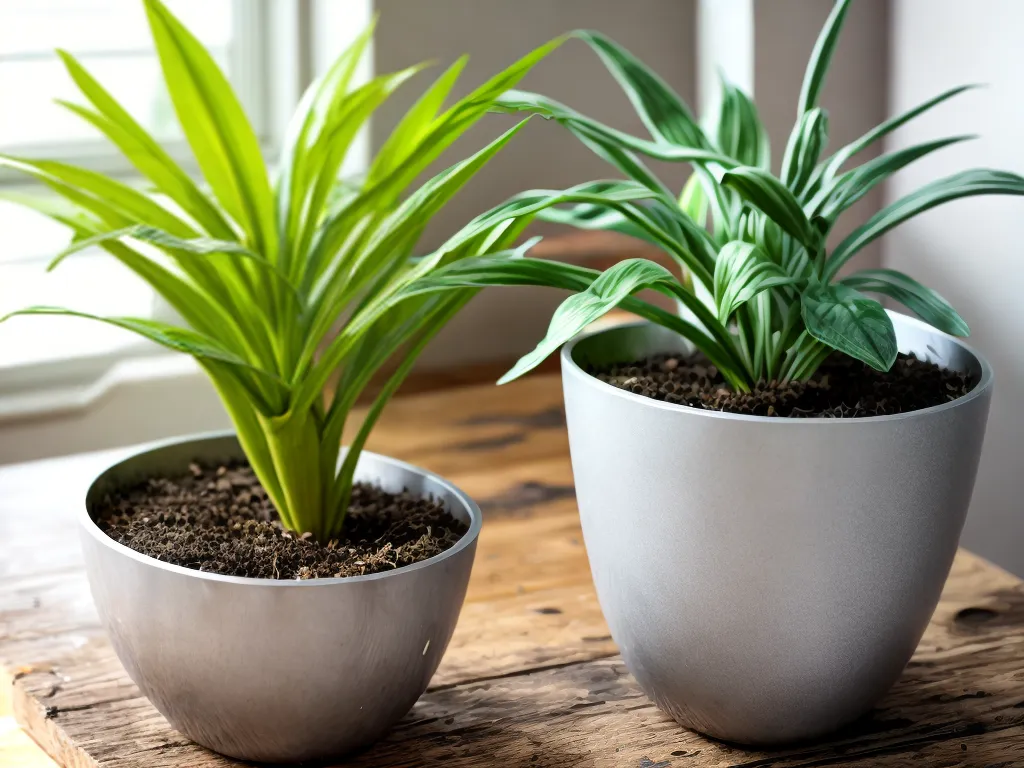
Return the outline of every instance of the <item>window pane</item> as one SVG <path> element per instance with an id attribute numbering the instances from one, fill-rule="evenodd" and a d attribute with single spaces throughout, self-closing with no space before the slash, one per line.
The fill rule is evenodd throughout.
<path id="1" fill-rule="evenodd" d="M 118 51 L 151 48 L 148 26 L 141 0 L 1 0 L 0 5 L 0 55 L 49 53 L 55 48 L 65 48 L 76 55 L 99 51 Z M 232 27 L 232 2 L 228 0 L 165 0 L 165 5 L 205 44 L 223 48 L 230 43 Z"/>
<path id="2" fill-rule="evenodd" d="M 163 84 L 140 0 L 0 0 L 0 148 L 17 151 L 30 146 L 94 140 L 99 136 L 93 127 L 52 102 L 56 98 L 82 103 L 82 99 L 52 49 L 67 48 L 133 116 L 163 142 L 181 137 Z M 221 67 L 227 69 L 232 32 L 232 3 L 228 0 L 168 0 L 167 4 L 212 52 Z"/>
<path id="3" fill-rule="evenodd" d="M 0 62 L 0 147 L 8 148 L 102 139 L 102 134 L 92 125 L 76 115 L 54 103 L 54 98 L 79 103 L 85 102 L 60 61 L 54 58 Z M 163 85 L 158 61 L 153 55 L 144 53 L 112 57 L 96 58 L 82 57 L 81 62 L 129 113 L 161 141 L 172 140 L 181 136 L 170 99 Z M 226 53 L 222 51 L 217 57 L 222 67 Z M 16 111 L 6 105 L 17 105 Z"/>

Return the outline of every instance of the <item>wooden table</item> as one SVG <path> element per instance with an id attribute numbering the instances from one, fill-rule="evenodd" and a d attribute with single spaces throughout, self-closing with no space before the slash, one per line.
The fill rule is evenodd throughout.
<path id="1" fill-rule="evenodd" d="M 638 689 L 616 653 L 593 592 L 576 511 L 557 377 L 539 376 L 500 389 L 489 386 L 401 398 L 393 403 L 372 439 L 372 449 L 412 461 L 447 476 L 481 502 L 486 518 L 469 593 L 455 636 L 429 691 L 386 740 L 349 761 L 355 766 L 628 766 L 632 768 L 704 768 L 708 766 L 1024 766 L 1024 584 L 970 553 L 961 552 L 925 638 L 898 685 L 870 716 L 827 741 L 771 751 L 748 751 L 687 732 L 658 711 Z M 170 729 L 126 677 L 98 626 L 82 570 L 72 517 L 86 483 L 111 456 L 108 452 L 0 469 L 0 675 L 11 700 L 0 704 L 0 766 L 53 765 L 12 722 L 11 716 L 57 762 L 70 766 L 210 768 L 237 764 L 195 746 Z"/>

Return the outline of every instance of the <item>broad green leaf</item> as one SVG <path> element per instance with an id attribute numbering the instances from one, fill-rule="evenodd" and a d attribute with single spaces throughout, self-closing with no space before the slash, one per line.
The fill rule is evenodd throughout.
<path id="1" fill-rule="evenodd" d="M 1013 173 L 984 169 L 975 169 L 966 171 L 932 182 L 894 202 L 875 214 L 863 225 L 855 230 L 837 246 L 827 260 L 823 279 L 830 280 L 849 259 L 862 248 L 902 222 L 936 206 L 954 200 L 972 196 L 993 194 L 1024 195 L 1024 178 Z"/>
<path id="2" fill-rule="evenodd" d="M 895 299 L 919 316 L 923 320 L 941 331 L 952 335 L 964 337 L 969 335 L 970 331 L 967 324 L 946 299 L 934 291 L 899 271 L 888 269 L 873 269 L 860 271 L 842 279 L 840 283 L 863 292 L 878 293 Z"/>
<path id="3" fill-rule="evenodd" d="M 148 19 L 165 79 L 179 122 L 206 179 L 223 206 L 248 234 L 255 248 L 271 261 L 275 260 L 277 246 L 272 194 L 258 141 L 233 90 L 214 60 L 201 44 L 167 9 L 159 0 L 144 0 Z"/>
<path id="4" fill-rule="evenodd" d="M 597 31 L 579 30 L 572 35 L 587 43 L 597 54 L 631 101 L 639 116 L 654 138 L 680 146 L 710 149 L 710 144 L 685 103 L 659 76 L 626 49 Z"/>
<path id="5" fill-rule="evenodd" d="M 746 200 L 758 208 L 812 253 L 816 253 L 821 246 L 821 236 L 805 215 L 799 203 L 790 191 L 777 179 L 769 173 L 760 169 L 751 167 L 742 167 L 726 172 L 722 178 L 722 185 L 734 189 Z"/>
<path id="6" fill-rule="evenodd" d="M 817 106 L 849 6 L 851 0 L 837 0 L 816 42 L 809 61 L 802 86 L 798 104 L 798 115 L 802 115 Z"/>
<path id="7" fill-rule="evenodd" d="M 817 283 L 809 286 L 801 295 L 802 315 L 806 329 L 811 336 L 830 347 L 861 361 L 880 371 L 889 371 L 897 356 L 898 350 L 895 332 L 891 320 L 880 303 L 843 284 L 824 285 Z"/>
<path id="8" fill-rule="evenodd" d="M 776 287 L 795 284 L 797 279 L 789 275 L 756 246 L 750 243 L 734 241 L 725 245 L 719 253 L 714 272 L 714 295 L 720 322 L 725 323 L 736 310 L 763 291 Z"/>
<path id="9" fill-rule="evenodd" d="M 912 146 L 876 158 L 837 177 L 819 192 L 806 208 L 809 216 L 819 216 L 833 224 L 841 212 L 849 208 L 872 189 L 897 171 L 917 160 L 935 151 L 960 142 L 974 138 L 974 136 L 958 136 Z"/>

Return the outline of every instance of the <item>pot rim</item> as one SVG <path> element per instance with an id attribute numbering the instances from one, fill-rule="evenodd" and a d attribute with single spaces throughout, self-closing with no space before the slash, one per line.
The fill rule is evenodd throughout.
<path id="1" fill-rule="evenodd" d="M 650 407 L 687 414 L 696 418 L 720 419 L 776 425 L 792 425 L 827 424 L 831 425 L 875 423 L 922 418 L 963 405 L 987 394 L 992 387 L 994 378 L 992 369 L 985 357 L 975 349 L 958 338 L 942 332 L 916 318 L 891 310 L 885 310 L 892 318 L 951 341 L 972 356 L 978 363 L 981 373 L 978 383 L 966 394 L 954 400 L 931 407 L 894 414 L 842 418 L 820 417 L 794 418 L 751 415 L 699 409 L 691 406 L 666 402 L 630 392 L 601 381 L 581 368 L 572 357 L 577 344 L 593 337 L 625 328 L 648 327 L 661 327 L 654 323 L 642 320 L 600 329 L 579 335 L 565 344 L 561 351 L 561 364 L 563 375 L 577 378 L 586 386 L 594 386 L 608 390 L 607 394 Z"/>
<path id="2" fill-rule="evenodd" d="M 384 572 L 354 576 L 288 580 L 268 578 L 234 576 L 201 571 L 165 562 L 136 551 L 114 540 L 100 529 L 91 515 L 87 504 L 83 502 L 80 507 L 78 517 L 81 528 L 100 544 L 142 564 L 204 581 L 277 588 L 310 588 L 362 583 L 396 577 L 435 565 L 455 556 L 475 542 L 482 526 L 482 513 L 478 505 L 466 493 L 438 474 L 386 455 L 364 450 L 361 455 L 427 478 L 443 488 L 468 512 L 470 519 L 469 530 L 448 550 L 424 560 Z M 86 493 L 86 500 L 99 479 L 125 461 L 145 453 L 153 452 L 184 443 L 237 437 L 233 430 L 216 430 L 151 442 L 136 446 L 107 466 L 93 478 Z"/>

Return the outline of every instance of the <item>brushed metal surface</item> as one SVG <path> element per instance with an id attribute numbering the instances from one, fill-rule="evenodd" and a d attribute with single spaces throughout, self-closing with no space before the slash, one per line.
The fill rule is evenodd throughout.
<path id="1" fill-rule="evenodd" d="M 655 401 L 605 384 L 584 372 L 578 363 L 601 363 L 687 348 L 678 336 L 653 325 L 638 324 L 602 331 L 565 346 L 562 355 L 563 382 L 573 469 L 585 541 L 602 610 L 628 667 L 646 693 L 681 724 L 721 739 L 750 744 L 772 744 L 814 737 L 833 730 L 865 713 L 896 681 L 924 632 L 952 563 L 974 484 L 992 390 L 992 374 L 987 362 L 960 342 L 910 318 L 892 312 L 901 349 L 976 375 L 980 382 L 968 395 L 947 404 L 900 415 L 849 419 L 783 419 L 723 414 Z"/>
<path id="2" fill-rule="evenodd" d="M 293 582 L 214 575 L 163 563 L 116 543 L 97 528 L 88 512 L 109 488 L 155 472 L 184 471 L 191 460 L 215 461 L 241 455 L 236 439 L 229 435 L 212 435 L 160 445 L 112 466 L 93 483 L 80 516 L 80 528 L 91 591 L 112 645 L 131 678 L 173 727 L 203 746 L 233 757 L 257 761 L 290 762 L 339 755 L 377 740 L 408 711 L 427 686 L 447 646 L 463 602 L 481 524 L 480 511 L 471 499 L 436 475 L 392 459 L 367 452 L 361 455 L 356 477 L 395 491 L 404 488 L 438 498 L 471 529 L 454 547 L 434 558 L 384 574 Z"/>

